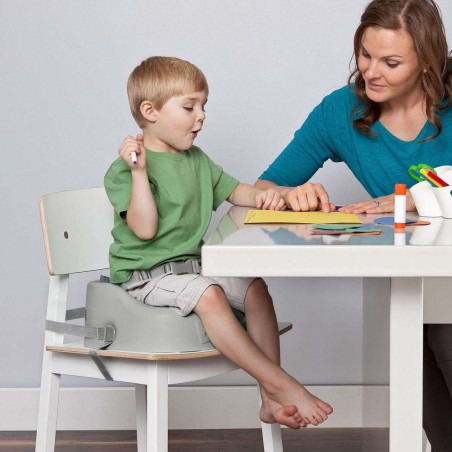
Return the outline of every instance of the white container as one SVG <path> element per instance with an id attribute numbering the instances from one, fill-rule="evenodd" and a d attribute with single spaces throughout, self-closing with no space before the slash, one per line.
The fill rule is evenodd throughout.
<path id="1" fill-rule="evenodd" d="M 437 200 L 433 192 L 433 188 L 430 183 L 426 181 L 422 181 L 414 185 L 410 188 L 410 192 L 412 196 L 419 216 L 426 217 L 442 217 L 442 212 Z"/>
<path id="2" fill-rule="evenodd" d="M 437 175 L 447 183 L 450 185 L 452 185 L 452 168 L 451 168 L 447 166 L 442 166 L 444 167 L 439 167 L 436 169 L 437 173 Z"/>
<path id="3" fill-rule="evenodd" d="M 435 196 L 442 212 L 442 217 L 452 219 L 452 186 L 446 186 L 448 187 L 437 188 L 433 187 L 432 189 Z"/>
<path id="4" fill-rule="evenodd" d="M 444 215 L 438 201 L 434 193 L 435 188 L 427 181 L 423 181 L 414 185 L 410 188 L 410 192 L 413 198 L 419 216 L 428 217 L 440 217 Z M 452 166 L 448 165 L 444 165 L 435 168 L 436 173 L 447 183 L 452 186 Z"/>

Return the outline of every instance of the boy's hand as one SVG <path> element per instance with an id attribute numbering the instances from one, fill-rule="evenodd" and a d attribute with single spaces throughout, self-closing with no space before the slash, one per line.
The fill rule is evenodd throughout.
<path id="1" fill-rule="evenodd" d="M 126 137 L 118 150 L 118 153 L 120 156 L 130 168 L 132 170 L 140 169 L 141 170 L 146 168 L 146 157 L 143 138 L 143 134 L 137 134 L 136 138 L 134 138 L 130 135 Z M 136 157 L 136 163 L 134 163 L 134 157 Z"/>
<path id="2" fill-rule="evenodd" d="M 256 208 L 267 210 L 273 210 L 280 211 L 285 209 L 286 207 L 284 200 L 279 192 L 272 189 L 260 192 L 256 197 Z"/>

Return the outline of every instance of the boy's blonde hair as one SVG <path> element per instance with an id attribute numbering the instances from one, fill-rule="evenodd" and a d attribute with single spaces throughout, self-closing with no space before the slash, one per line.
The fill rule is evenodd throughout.
<path id="1" fill-rule="evenodd" d="M 131 113 L 141 129 L 145 126 L 145 121 L 140 111 L 140 107 L 143 101 L 148 100 L 153 102 L 155 110 L 159 110 L 169 98 L 185 94 L 189 92 L 204 91 L 208 94 L 208 85 L 205 77 L 201 70 L 190 62 L 173 57 L 153 56 L 143 61 L 133 70 L 128 79 L 127 89 Z"/>

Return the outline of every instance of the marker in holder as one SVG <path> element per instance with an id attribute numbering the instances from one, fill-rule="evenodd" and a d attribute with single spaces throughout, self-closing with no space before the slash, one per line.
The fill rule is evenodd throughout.
<path id="1" fill-rule="evenodd" d="M 444 203 L 441 207 L 436 192 L 441 193 L 440 197 L 445 197 L 450 204 L 450 200 L 443 193 L 447 193 L 447 187 L 434 187 L 429 181 L 425 180 L 413 185 L 410 189 L 410 191 L 418 213 L 419 217 L 441 217 L 450 218 L 450 211 Z M 436 174 L 445 182 L 452 187 L 452 166 L 448 165 L 442 165 L 444 166 L 435 167 Z"/>

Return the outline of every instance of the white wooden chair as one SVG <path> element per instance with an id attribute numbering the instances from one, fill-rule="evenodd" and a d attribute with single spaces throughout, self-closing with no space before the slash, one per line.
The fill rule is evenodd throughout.
<path id="1" fill-rule="evenodd" d="M 47 321 L 65 322 L 69 278 L 71 274 L 108 268 L 108 250 L 111 240 L 111 230 L 113 222 L 113 210 L 103 188 L 96 188 L 55 193 L 42 196 L 39 203 L 47 261 L 50 277 L 47 314 Z M 96 352 L 105 364 L 114 380 L 135 384 L 138 452 L 168 452 L 168 386 L 197 380 L 230 372 L 238 368 L 217 350 L 176 354 L 154 353 L 124 353 L 106 349 Z M 61 374 L 104 379 L 82 342 L 68 344 L 63 342 L 63 334 L 46 331 L 42 371 L 36 445 L 36 452 L 54 452 L 60 381 Z M 262 424 L 263 439 L 265 452 L 283 452 L 280 428 L 278 424 Z M 280 334 L 290 330 L 292 324 L 280 324 Z"/>
<path id="2" fill-rule="evenodd" d="M 431 452 L 431 446 L 424 431 L 423 430 L 422 451 L 425 452 Z"/>

